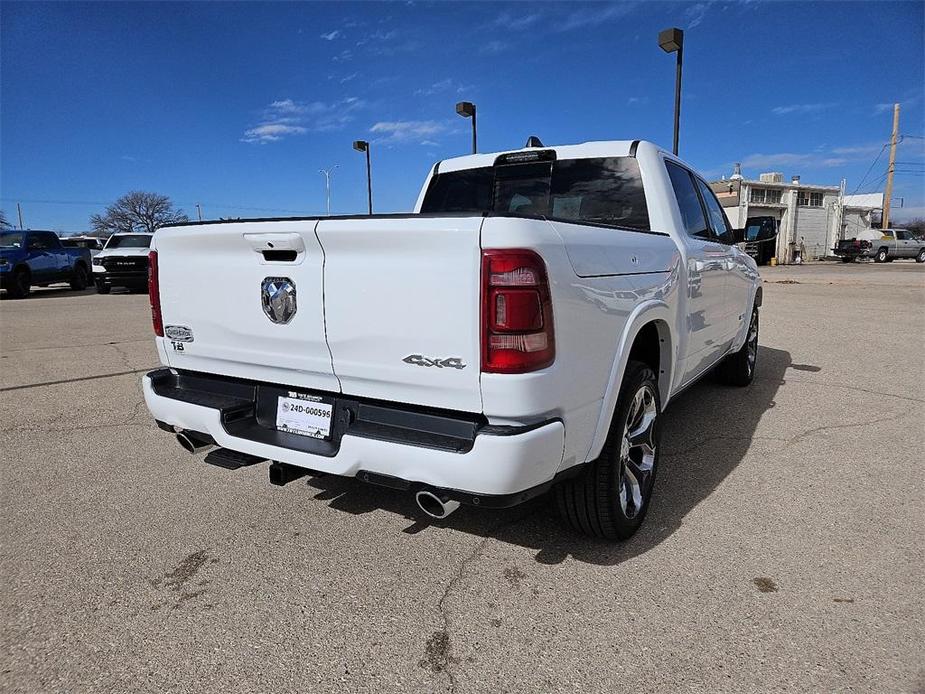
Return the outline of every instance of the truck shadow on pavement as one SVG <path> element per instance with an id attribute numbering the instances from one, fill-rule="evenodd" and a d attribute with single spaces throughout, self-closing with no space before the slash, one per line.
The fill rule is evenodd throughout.
<path id="1" fill-rule="evenodd" d="M 331 508 L 355 514 L 365 513 L 380 509 L 406 516 L 413 523 L 403 532 L 425 536 L 429 526 L 441 526 L 535 550 L 536 562 L 555 565 L 569 558 L 597 565 L 615 565 L 646 552 L 671 536 L 682 524 L 686 515 L 713 492 L 744 458 L 751 446 L 762 415 L 775 406 L 775 397 L 788 369 L 793 366 L 789 352 L 761 346 L 759 354 L 756 378 L 749 388 L 737 388 L 720 385 L 708 377 L 674 399 L 663 416 L 662 449 L 652 506 L 640 531 L 628 541 L 619 543 L 587 538 L 572 531 L 559 519 L 550 494 L 512 509 L 493 511 L 463 507 L 444 521 L 425 519 L 415 505 L 411 494 L 364 484 L 354 480 L 330 476 L 309 478 L 308 485 L 318 490 L 316 499 L 329 502 Z"/>
<path id="2" fill-rule="evenodd" d="M 54 285 L 50 287 L 33 287 L 29 296 L 24 299 L 13 299 L 6 291 L 0 292 L 0 301 L 7 301 L 19 303 L 28 303 L 36 300 L 65 297 L 78 297 L 96 294 L 96 289 L 92 287 L 82 290 L 74 290 L 66 285 Z"/>

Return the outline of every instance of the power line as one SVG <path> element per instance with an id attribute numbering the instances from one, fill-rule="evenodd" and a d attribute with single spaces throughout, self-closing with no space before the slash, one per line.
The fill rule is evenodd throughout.
<path id="1" fill-rule="evenodd" d="M 852 193 L 853 194 L 858 192 L 866 180 L 869 175 L 876 165 L 885 150 L 889 145 L 889 143 L 885 143 L 882 147 L 880 151 L 875 159 L 857 186 Z"/>

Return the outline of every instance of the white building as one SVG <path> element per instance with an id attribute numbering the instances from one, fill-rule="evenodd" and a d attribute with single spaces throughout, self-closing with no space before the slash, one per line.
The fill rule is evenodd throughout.
<path id="1" fill-rule="evenodd" d="M 777 242 L 776 255 L 779 263 L 792 262 L 795 250 L 805 248 L 805 260 L 820 259 L 831 255 L 837 240 L 844 238 L 853 238 L 858 231 L 871 228 L 876 211 L 882 209 L 882 194 L 845 195 L 842 187 L 802 183 L 799 176 L 794 176 L 786 183 L 781 172 L 762 173 L 757 181 L 741 177 L 738 164 L 731 178 L 711 183 L 733 227 L 744 227 L 747 219 L 757 217 L 772 217 L 778 221 L 780 232 Z"/>

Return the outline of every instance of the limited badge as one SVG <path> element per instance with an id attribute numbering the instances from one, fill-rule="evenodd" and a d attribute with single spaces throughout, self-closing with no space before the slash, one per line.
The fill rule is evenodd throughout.
<path id="1" fill-rule="evenodd" d="M 179 342 L 193 342 L 194 340 L 193 331 L 188 326 L 169 325 L 164 327 L 164 333 L 166 338 L 172 341 Z"/>

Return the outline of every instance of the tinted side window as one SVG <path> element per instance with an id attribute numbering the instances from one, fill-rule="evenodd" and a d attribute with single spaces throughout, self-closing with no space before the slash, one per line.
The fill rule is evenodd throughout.
<path id="1" fill-rule="evenodd" d="M 716 237 L 725 243 L 731 243 L 731 228 L 724 212 L 714 193 L 704 181 L 697 179 L 697 184 L 699 189 L 709 216 L 710 225 Z"/>
<path id="2" fill-rule="evenodd" d="M 685 229 L 689 235 L 704 238 L 709 238 L 711 234 L 707 225 L 700 199 L 689 172 L 683 168 L 671 162 L 666 162 L 666 166 L 678 204 Z"/>
<path id="3" fill-rule="evenodd" d="M 612 158 L 574 159 L 557 161 L 554 165 L 551 184 L 549 212 L 551 217 L 566 220 L 584 221 L 649 230 L 649 221 L 644 191 L 637 160 L 629 157 Z"/>
<path id="4" fill-rule="evenodd" d="M 28 238 L 28 249 L 45 250 L 50 249 L 50 246 L 47 234 L 42 232 L 32 232 Z"/>
<path id="5" fill-rule="evenodd" d="M 45 232 L 42 234 L 43 238 L 43 244 L 45 248 L 50 249 L 59 249 L 61 246 L 60 241 L 56 234 L 49 232 Z"/>
<path id="6" fill-rule="evenodd" d="M 486 167 L 439 174 L 432 180 L 422 205 L 422 213 L 457 212 L 483 212 L 491 209 L 494 176 L 492 167 Z"/>

